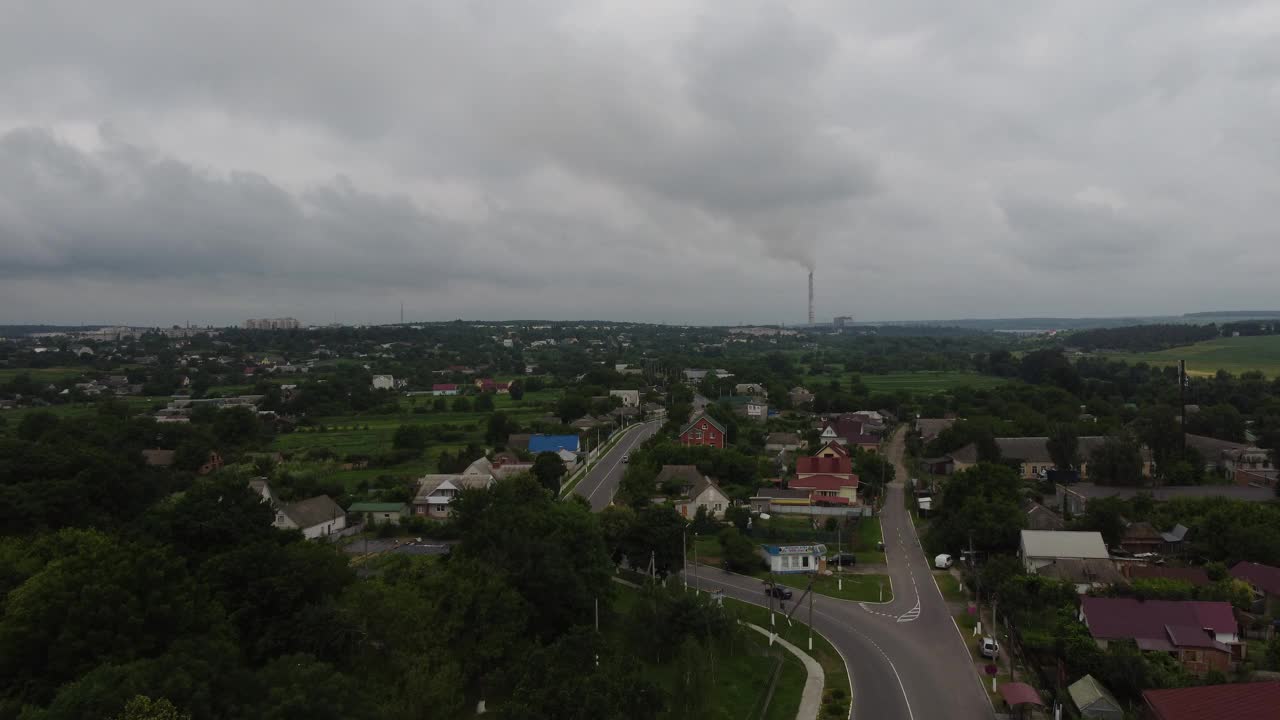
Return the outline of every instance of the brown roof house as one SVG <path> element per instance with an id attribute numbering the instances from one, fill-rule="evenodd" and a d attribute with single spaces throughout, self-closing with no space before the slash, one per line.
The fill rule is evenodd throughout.
<path id="1" fill-rule="evenodd" d="M 1161 551 L 1165 542 L 1163 536 L 1151 523 L 1144 521 L 1127 523 L 1119 543 L 1120 547 L 1126 551 L 1135 555 L 1146 553 L 1157 553 Z"/>
<path id="2" fill-rule="evenodd" d="M 683 517 L 691 518 L 696 514 L 699 507 L 705 507 L 709 516 L 722 519 L 730 501 L 726 494 L 708 477 L 703 474 L 694 465 L 664 465 L 660 471 L 655 481 L 658 486 L 673 497 L 673 504 Z"/>

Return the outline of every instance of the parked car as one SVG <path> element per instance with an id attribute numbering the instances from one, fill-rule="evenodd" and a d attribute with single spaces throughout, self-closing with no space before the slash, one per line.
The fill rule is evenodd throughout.
<path id="1" fill-rule="evenodd" d="M 627 464 L 629 463 L 629 453 L 624 453 L 623 457 L 622 458 L 622 463 Z"/>
<path id="2" fill-rule="evenodd" d="M 999 646 L 995 639 L 991 637 L 983 637 L 981 641 L 980 650 L 983 657 L 994 659 L 999 655 Z"/>
<path id="3" fill-rule="evenodd" d="M 793 591 L 792 590 L 782 586 L 775 585 L 771 587 L 766 587 L 765 592 L 767 596 L 769 595 L 784 600 L 792 599 L 793 595 Z"/>
<path id="4" fill-rule="evenodd" d="M 840 553 L 830 558 L 828 562 L 833 565 L 844 567 L 852 566 L 856 565 L 856 555 L 849 553 Z"/>
<path id="5" fill-rule="evenodd" d="M 935 567 L 938 569 L 948 569 L 952 567 L 954 563 L 954 560 L 952 556 L 948 554 L 940 554 L 935 557 Z"/>

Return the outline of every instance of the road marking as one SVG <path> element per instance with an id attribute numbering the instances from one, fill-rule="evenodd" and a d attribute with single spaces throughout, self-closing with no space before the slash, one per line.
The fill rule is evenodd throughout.
<path id="1" fill-rule="evenodd" d="M 917 597 L 917 602 L 913 607 L 901 616 L 897 617 L 896 622 L 900 623 L 911 622 L 919 618 L 921 611 L 921 603 L 919 597 Z"/>
<path id="2" fill-rule="evenodd" d="M 615 462 L 604 474 L 601 480 L 587 497 L 589 503 L 603 485 L 603 480 L 608 478 L 621 462 L 622 455 L 626 454 L 629 450 L 633 448 L 635 444 L 634 440 L 635 436 L 630 438 L 631 442 L 623 453 L 619 455 Z M 633 426 L 643 428 L 644 424 Z M 619 445 L 623 444 L 620 441 Z"/>

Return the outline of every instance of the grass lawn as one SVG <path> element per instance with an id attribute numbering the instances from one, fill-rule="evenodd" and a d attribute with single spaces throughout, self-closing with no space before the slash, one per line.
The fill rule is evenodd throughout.
<path id="1" fill-rule="evenodd" d="M 915 393 L 931 394 L 965 386 L 977 389 L 987 389 L 1006 383 L 1009 379 L 962 371 L 918 371 L 881 374 L 842 373 L 834 375 L 806 375 L 803 379 L 804 384 L 809 387 L 828 384 L 833 378 L 846 387 L 852 375 L 858 374 L 862 382 L 872 392 L 892 393 L 899 390 Z"/>
<path id="2" fill-rule="evenodd" d="M 893 596 L 888 576 L 881 574 L 843 574 L 838 578 L 834 576 L 818 576 L 814 584 L 814 591 L 818 594 L 840 599 L 861 602 L 890 602 Z M 810 576 L 799 574 L 781 574 L 772 576 L 777 583 L 802 590 L 808 586 Z M 767 573 L 758 573 L 758 577 L 764 578 L 768 577 Z"/>
<path id="3" fill-rule="evenodd" d="M 1270 378 L 1280 377 L 1280 335 L 1267 336 L 1220 338 L 1190 345 L 1145 353 L 1096 353 L 1097 357 L 1120 360 L 1132 363 L 1143 362 L 1158 366 L 1173 366 L 1180 359 L 1186 360 L 1188 374 L 1205 376 L 1214 374 L 1220 369 L 1235 374 L 1250 371 L 1260 371 Z"/>
<path id="4" fill-rule="evenodd" d="M 933 573 L 935 580 L 943 596 L 947 601 L 954 602 L 965 602 L 968 598 L 968 594 L 961 587 L 961 582 L 948 572 L 944 571 L 938 571 Z"/>
<path id="5" fill-rule="evenodd" d="M 859 564 L 882 564 L 886 562 L 885 553 L 877 549 L 878 545 L 882 540 L 882 529 L 879 517 L 860 519 L 853 538 L 855 555 Z"/>
<path id="6" fill-rule="evenodd" d="M 452 443 L 462 447 L 468 442 L 481 443 L 490 412 L 449 412 L 418 414 L 408 413 L 381 415 L 344 416 L 315 418 L 313 427 L 301 427 L 295 432 L 277 436 L 272 449 L 288 452 L 318 447 L 328 448 L 340 456 L 351 454 L 375 454 L 391 450 L 394 433 L 400 425 L 409 424 L 427 426 L 454 425 L 465 437 Z M 510 407 L 505 411 L 515 422 L 526 423 L 544 413 L 539 407 Z M 328 428 L 323 432 L 318 430 L 319 425 Z"/>

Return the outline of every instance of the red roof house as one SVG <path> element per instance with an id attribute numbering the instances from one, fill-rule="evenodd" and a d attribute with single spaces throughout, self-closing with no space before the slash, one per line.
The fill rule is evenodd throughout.
<path id="1" fill-rule="evenodd" d="M 1174 689 L 1146 690 L 1143 695 L 1148 715 L 1155 720 L 1280 720 L 1280 681 L 1266 682 L 1221 684 Z"/>
<path id="2" fill-rule="evenodd" d="M 680 431 L 679 436 L 680 443 L 687 446 L 691 445 L 724 448 L 726 439 L 726 430 L 719 422 L 704 413 L 699 413 Z"/>
<path id="3" fill-rule="evenodd" d="M 848 455 L 832 457 L 810 456 L 796 458 L 796 473 L 800 476 L 819 474 L 852 475 L 852 462 Z"/>
<path id="4" fill-rule="evenodd" d="M 1141 600 L 1130 598 L 1109 598 L 1084 596 L 1081 600 L 1080 617 L 1102 648 L 1114 640 L 1134 640 L 1141 650 L 1168 652 L 1175 655 L 1190 673 L 1201 675 L 1211 670 L 1227 671 L 1233 658 L 1239 659 L 1241 645 L 1233 609 L 1229 603 L 1221 602 Z"/>
<path id="5" fill-rule="evenodd" d="M 857 501 L 857 489 L 860 482 L 857 476 L 851 473 L 846 475 L 820 474 L 809 475 L 791 480 L 789 484 L 789 489 L 806 491 L 810 492 L 810 498 L 812 503 L 851 504 Z"/>
<path id="6" fill-rule="evenodd" d="M 1268 614 L 1280 614 L 1280 568 L 1252 562 L 1239 562 L 1230 571 L 1230 575 L 1234 578 L 1246 581 L 1254 589 L 1255 593 L 1261 596 L 1262 605 L 1261 612 Z"/>

